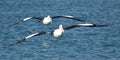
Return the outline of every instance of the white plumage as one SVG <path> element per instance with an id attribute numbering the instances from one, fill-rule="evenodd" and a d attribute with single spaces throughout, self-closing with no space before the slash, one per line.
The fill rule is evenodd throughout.
<path id="1" fill-rule="evenodd" d="M 64 34 L 64 30 L 62 26 L 63 25 L 59 25 L 59 29 L 54 30 L 53 35 L 56 39 L 57 38 L 61 36 L 62 36 L 63 32 Z"/>
<path id="2" fill-rule="evenodd" d="M 31 38 L 32 37 L 40 33 L 35 33 L 33 34 L 32 34 L 26 37 L 25 39 Z"/>
<path id="3" fill-rule="evenodd" d="M 23 19 L 23 21 L 26 21 L 32 18 L 33 17 L 30 17 Z"/>
<path id="4" fill-rule="evenodd" d="M 43 22 L 43 24 L 48 24 L 52 22 L 52 18 L 48 15 L 47 17 L 44 17 Z"/>
<path id="5" fill-rule="evenodd" d="M 78 24 L 76 25 L 83 26 L 93 26 L 93 24 Z"/>

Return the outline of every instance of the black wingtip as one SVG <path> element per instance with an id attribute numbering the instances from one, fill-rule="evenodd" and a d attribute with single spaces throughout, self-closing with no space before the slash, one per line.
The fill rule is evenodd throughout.
<path id="1" fill-rule="evenodd" d="M 78 18 L 70 18 L 68 19 L 73 19 L 79 21 L 84 22 L 86 21 Z"/>
<path id="2" fill-rule="evenodd" d="M 8 26 L 9 27 L 11 27 L 20 23 L 24 21 L 22 20 L 21 20 L 17 22 Z"/>
<path id="3" fill-rule="evenodd" d="M 43 32 L 36 33 L 34 35 L 32 34 L 32 36 L 30 35 L 29 37 L 28 36 L 26 38 L 23 38 L 23 39 L 19 40 L 16 42 L 12 44 L 9 44 L 9 46 L 12 46 L 21 43 L 27 40 L 27 39 L 33 37 L 33 36 L 39 36 L 39 35 L 43 35 L 43 34 L 49 33 L 49 32 L 44 32 L 44 31 Z M 31 37 L 30 36 L 31 36 Z"/>
<path id="4" fill-rule="evenodd" d="M 111 25 L 101 25 L 93 24 L 94 27 L 106 27 Z"/>
<path id="5" fill-rule="evenodd" d="M 25 38 L 23 39 L 18 41 L 12 44 L 9 44 L 9 46 L 11 46 L 16 45 L 25 41 L 26 39 Z"/>

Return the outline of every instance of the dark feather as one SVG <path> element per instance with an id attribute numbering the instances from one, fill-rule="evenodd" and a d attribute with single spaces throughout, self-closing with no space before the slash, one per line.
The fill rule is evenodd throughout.
<path id="1" fill-rule="evenodd" d="M 9 27 L 19 24 L 26 21 L 22 20 L 21 20 L 13 24 L 8 26 Z M 33 19 L 40 20 L 40 22 L 43 18 L 34 17 L 30 18 Z"/>
<path id="2" fill-rule="evenodd" d="M 37 17 L 33 17 L 30 19 L 35 19 L 40 20 L 40 21 L 44 19 L 44 18 Z"/>
<path id="3" fill-rule="evenodd" d="M 28 39 L 24 38 L 20 40 L 19 40 L 16 42 L 12 44 L 9 45 L 12 46 L 23 42 L 27 40 Z M 46 32 L 37 32 L 39 33 L 31 37 L 30 38 L 41 35 L 48 33 Z"/>
<path id="4" fill-rule="evenodd" d="M 24 38 L 18 41 L 13 44 L 11 44 L 8 46 L 12 46 L 23 42 L 27 40 Z"/>
<path id="5" fill-rule="evenodd" d="M 64 30 L 67 30 L 78 27 L 105 27 L 110 25 L 97 25 L 99 24 L 88 25 L 88 26 L 76 24 L 77 25 L 74 25 L 64 28 Z"/>
<path id="6" fill-rule="evenodd" d="M 25 21 L 21 20 L 13 24 L 8 26 L 9 27 L 16 25 Z"/>
<path id="7" fill-rule="evenodd" d="M 101 25 L 93 24 L 93 27 L 106 27 L 111 25 Z"/>
<path id="8" fill-rule="evenodd" d="M 73 17 L 61 16 L 53 16 L 52 19 L 59 18 L 66 18 L 79 21 L 84 21 L 86 20 L 81 20 L 81 19 Z"/>
<path id="9" fill-rule="evenodd" d="M 74 25 L 64 28 L 64 30 L 68 30 L 73 28 L 80 27 L 77 25 Z"/>

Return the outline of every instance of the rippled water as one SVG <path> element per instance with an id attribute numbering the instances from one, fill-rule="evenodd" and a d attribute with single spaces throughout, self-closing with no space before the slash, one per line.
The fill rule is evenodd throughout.
<path id="1" fill-rule="evenodd" d="M 30 0 L 4 0 L 0 0 L 0 48 L 0 60 L 120 60 L 120 0 Z M 23 38 L 29 34 L 41 31 L 49 31 L 58 28 L 59 24 L 63 24 L 64 28 L 73 24 L 81 23 L 83 22 L 74 21 L 67 19 L 55 19 L 50 26 L 46 26 L 42 24 L 41 24 L 37 21 L 33 20 L 25 22 L 21 24 L 14 26 L 10 28 L 7 28 L 7 26 L 20 20 L 27 17 L 32 16 L 43 17 L 48 15 L 52 16 L 61 15 L 71 15 L 82 19 L 87 21 L 85 23 L 103 24 L 107 24 L 111 26 L 105 27 L 99 27 L 101 28 L 96 27 L 92 28 L 90 27 L 85 27 L 77 28 L 66 31 L 65 32 L 65 33 L 60 39 L 56 39 L 52 37 L 52 36 L 48 34 L 40 36 L 35 37 L 27 40 L 26 42 L 13 46 L 8 46 L 8 44 L 12 43 L 18 40 Z"/>

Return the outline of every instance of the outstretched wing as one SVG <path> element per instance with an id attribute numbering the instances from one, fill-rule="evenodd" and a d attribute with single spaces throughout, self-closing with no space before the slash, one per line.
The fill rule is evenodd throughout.
<path id="1" fill-rule="evenodd" d="M 49 32 L 39 32 L 29 35 L 26 37 L 12 44 L 10 44 L 10 46 L 18 44 L 23 42 L 30 38 L 41 35 L 48 33 Z"/>
<path id="2" fill-rule="evenodd" d="M 9 25 L 9 27 L 13 26 L 26 21 L 33 19 L 42 20 L 44 18 L 32 17 L 26 17 L 28 18 L 24 18 L 24 19 L 17 22 L 11 25 Z"/>
<path id="3" fill-rule="evenodd" d="M 77 25 L 73 25 L 65 28 L 63 29 L 67 30 L 78 27 L 105 27 L 110 25 L 104 25 L 92 24 L 75 24 Z"/>
<path id="4" fill-rule="evenodd" d="M 66 18 L 79 21 L 84 21 L 86 20 L 82 20 L 78 18 L 71 16 L 66 16 L 68 15 L 64 16 L 53 16 L 52 19 L 59 18 Z"/>

